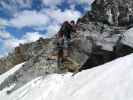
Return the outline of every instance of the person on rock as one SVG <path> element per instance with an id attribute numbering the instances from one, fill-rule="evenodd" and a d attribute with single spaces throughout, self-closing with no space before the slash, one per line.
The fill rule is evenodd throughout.
<path id="1" fill-rule="evenodd" d="M 71 42 L 71 36 L 72 32 L 76 32 L 75 22 L 72 20 L 70 23 L 67 21 L 64 22 L 61 27 L 59 31 L 57 36 L 58 38 L 58 48 L 59 46 L 58 53 L 58 58 L 59 62 L 63 62 L 63 59 L 67 59 L 68 56 L 69 58 L 70 48 L 70 44 L 71 46 L 70 40 Z"/>

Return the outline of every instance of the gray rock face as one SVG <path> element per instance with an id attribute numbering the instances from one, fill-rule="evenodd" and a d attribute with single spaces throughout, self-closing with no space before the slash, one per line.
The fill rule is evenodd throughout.
<path id="1" fill-rule="evenodd" d="M 15 90 L 33 79 L 40 76 L 44 76 L 44 77 L 49 74 L 57 73 L 61 73 L 68 72 L 69 70 L 69 69 L 67 71 L 66 67 L 68 68 L 70 68 L 71 71 L 73 71 L 75 70 L 75 66 L 80 65 L 81 59 L 80 60 L 82 52 L 81 54 L 78 50 L 79 49 L 73 47 L 73 49 L 70 55 L 71 59 L 76 62 L 74 63 L 70 63 L 65 65 L 59 66 L 57 66 L 57 59 L 49 59 L 49 55 L 50 55 L 54 52 L 56 52 L 56 43 L 54 42 L 58 41 L 54 38 L 48 39 L 42 39 L 42 38 L 37 41 L 32 43 L 24 44 L 20 44 L 20 46 L 16 47 L 14 51 L 6 58 L 5 59 L 5 63 L 0 65 L 1 68 L 3 72 L 4 72 L 10 69 L 16 65 L 23 62 L 26 62 L 21 69 L 20 69 L 11 76 L 10 76 L 1 84 L 0 85 L 0 90 L 1 90 L 7 86 L 12 85 L 10 84 L 16 83 L 16 86 L 11 90 L 7 92 L 9 93 Z M 9 67 L 7 65 L 7 69 L 2 69 L 2 66 L 3 68 L 5 64 L 10 63 L 11 63 Z M 12 59 L 15 60 L 16 63 L 12 63 L 9 59 L 7 59 L 9 56 L 11 60 Z M 76 43 L 75 41 L 73 44 L 73 46 L 75 42 Z"/>
<path id="2" fill-rule="evenodd" d="M 1 61 L 4 60 L 5 62 L 0 64 L 0 68 L 2 69 L 1 73 L 6 71 L 10 69 L 16 65 L 23 62 L 26 62 L 21 69 L 20 69 L 15 73 L 11 76 L 10 76 L 1 84 L 0 85 L 0 90 L 1 90 L 7 86 L 8 86 L 13 83 L 16 83 L 16 86 L 10 91 L 12 91 L 18 88 L 28 82 L 35 78 L 40 76 L 44 76 L 48 74 L 55 73 L 56 73 L 60 70 L 57 69 L 57 61 L 55 60 L 47 60 L 48 56 L 48 55 L 53 48 L 55 47 L 52 40 L 54 39 L 44 39 L 40 38 L 38 41 L 26 44 L 20 44 L 20 46 L 16 47 L 12 53 L 6 58 L 1 59 Z M 3 70 L 4 66 L 6 66 L 5 70 L 4 68 Z M 9 64 L 9 66 L 7 66 L 5 65 Z M 13 60 L 14 60 L 14 62 L 10 61 Z"/>
<path id="3" fill-rule="evenodd" d="M 44 46 L 48 46 L 47 45 L 49 41 L 48 39 L 39 39 L 38 41 L 31 43 L 25 44 L 21 44 L 17 47 L 16 47 L 11 54 L 10 52 L 8 56 L 1 59 L 0 60 L 0 73 L 2 73 L 8 70 L 14 66 L 25 61 L 31 60 L 30 59 L 35 57 L 41 50 L 43 50 L 48 49 Z"/>
<path id="4" fill-rule="evenodd" d="M 84 17 L 85 20 L 91 20 L 89 19 L 96 21 L 100 21 L 104 23 L 106 23 L 112 25 L 122 25 L 120 26 L 128 25 L 133 23 L 133 1 L 131 0 L 95 0 L 92 5 L 92 10 L 87 13 Z"/>
<path id="5" fill-rule="evenodd" d="M 118 57 L 124 56 L 132 52 L 133 49 L 130 46 L 122 44 L 120 39 L 123 35 L 128 29 L 129 28 L 131 28 L 133 23 L 133 1 L 129 0 L 95 0 L 92 5 L 92 7 L 91 11 L 89 11 L 81 18 L 78 21 L 80 29 L 80 35 L 85 38 L 83 39 L 86 45 L 81 45 L 81 48 L 79 48 L 84 50 L 84 51 L 88 51 L 85 49 L 89 48 L 88 52 L 86 52 L 86 54 L 90 54 L 88 57 L 88 59 L 84 65 L 82 66 L 87 66 L 87 68 L 91 68 L 98 65 L 103 64 L 114 59 Z M 87 44 L 87 48 L 86 46 Z M 91 53 L 90 51 L 91 49 Z"/>

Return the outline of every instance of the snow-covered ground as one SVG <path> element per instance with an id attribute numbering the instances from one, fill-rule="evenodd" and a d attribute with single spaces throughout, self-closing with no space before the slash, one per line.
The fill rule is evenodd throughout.
<path id="1" fill-rule="evenodd" d="M 0 76 L 0 84 L 7 78 L 11 75 L 13 74 L 18 70 L 25 64 L 23 63 L 17 65 L 16 66 L 7 72 L 1 75 Z"/>
<path id="2" fill-rule="evenodd" d="M 5 94 L 7 89 L 0 91 L 0 100 L 133 100 L 133 54 L 124 57 L 116 60 L 101 66 L 91 69 L 83 71 L 74 76 L 73 77 L 71 73 L 68 73 L 63 75 L 56 74 L 50 75 L 44 78 L 45 77 L 39 77 L 26 84 L 26 85 L 15 91 L 9 95 Z"/>
<path id="3" fill-rule="evenodd" d="M 121 42 L 126 45 L 131 46 L 129 47 L 133 47 L 133 28 L 131 28 L 128 30 L 123 34 Z"/>

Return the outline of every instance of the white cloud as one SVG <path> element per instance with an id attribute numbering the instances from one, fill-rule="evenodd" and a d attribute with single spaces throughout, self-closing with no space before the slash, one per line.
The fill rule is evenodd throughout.
<path id="1" fill-rule="evenodd" d="M 11 13 L 13 14 L 17 12 L 19 8 L 31 8 L 32 2 L 32 0 L 0 0 L 1 9 L 2 8 L 3 8 L 7 10 Z"/>
<path id="2" fill-rule="evenodd" d="M 90 5 L 95 1 L 93 0 L 76 0 L 77 2 L 86 4 Z"/>
<path id="3" fill-rule="evenodd" d="M 44 11 L 52 20 L 53 21 L 56 23 L 60 24 L 67 20 L 70 21 L 71 20 L 75 20 L 76 21 L 80 16 L 81 18 L 81 13 L 79 11 L 71 9 L 67 9 L 63 11 L 60 10 L 62 9 L 48 9 Z"/>
<path id="4" fill-rule="evenodd" d="M 11 9 L 10 3 L 7 3 L 3 0 L 1 0 L 0 3 L 1 7 L 7 9 L 11 10 L 9 9 Z"/>
<path id="5" fill-rule="evenodd" d="M 39 12 L 33 11 L 22 11 L 24 12 L 20 12 L 16 14 L 15 14 L 14 18 L 10 20 L 10 24 L 14 26 L 15 27 L 19 28 L 28 27 L 33 27 L 46 26 L 49 22 L 49 18 L 44 14 Z"/>
<path id="6" fill-rule="evenodd" d="M 95 1 L 93 0 L 68 0 L 68 3 L 71 4 L 85 4 L 90 5 Z"/>
<path id="7" fill-rule="evenodd" d="M 64 0 L 42 0 L 42 1 L 45 6 L 51 7 L 55 6 L 54 7 L 61 4 Z"/>
<path id="8" fill-rule="evenodd" d="M 5 30 L 0 30 L 0 39 L 6 39 L 11 38 L 11 37 L 10 33 L 3 31 Z"/>
<path id="9" fill-rule="evenodd" d="M 35 11 L 26 11 L 20 12 L 14 15 L 14 18 L 9 21 L 9 24 L 12 26 L 19 28 L 28 27 L 32 27 L 36 29 L 41 29 L 41 31 L 44 26 L 44 28 L 46 27 L 52 23 L 59 24 L 60 24 L 67 20 L 69 21 L 72 20 L 77 20 L 81 15 L 82 14 L 78 11 L 73 9 L 67 9 L 63 11 L 62 11 L 59 9 L 54 9 L 48 8 L 50 9 L 43 9 L 43 10 L 39 12 Z"/>
<path id="10" fill-rule="evenodd" d="M 81 15 L 82 14 L 78 11 L 74 9 L 67 9 L 63 11 L 59 9 L 55 8 L 57 9 L 48 8 L 46 9 L 44 9 L 39 12 L 35 11 L 26 11 L 20 12 L 14 15 L 14 18 L 9 21 L 10 26 L 15 26 L 13 27 L 19 28 L 30 27 L 38 31 L 46 30 L 45 31 L 50 35 L 48 36 L 53 36 L 51 35 L 57 33 L 58 29 L 59 31 L 59 27 L 64 21 L 68 20 L 66 21 L 74 20 L 76 21 Z"/>
<path id="11" fill-rule="evenodd" d="M 47 33 L 45 35 L 46 38 L 49 38 L 55 35 L 55 33 L 56 35 L 59 30 L 60 26 L 61 25 L 54 24 L 53 25 L 49 25 L 47 28 Z"/>
<path id="12" fill-rule="evenodd" d="M 9 36 L 11 37 L 3 40 L 4 47 L 8 49 L 9 50 L 11 50 L 16 47 L 21 43 L 22 44 L 36 41 L 36 39 L 37 41 L 40 37 L 45 38 L 47 37 L 45 35 L 38 32 L 30 32 L 26 33 L 26 34 L 21 37 L 23 38 L 18 39 L 12 36 Z"/>
<path id="13" fill-rule="evenodd" d="M 4 57 L 2 56 L 4 55 L 0 55 L 0 58 Z"/>
<path id="14" fill-rule="evenodd" d="M 42 11 L 45 13 L 46 13 L 46 15 L 50 18 L 51 22 L 48 26 L 47 28 L 46 26 L 47 33 L 47 37 L 50 37 L 56 34 L 59 30 L 61 24 L 65 21 L 69 21 L 73 20 L 77 21 L 78 18 L 81 17 L 81 13 L 79 11 L 72 9 L 67 9 L 63 11 L 62 11 L 59 9 L 47 9 L 46 11 L 46 9 Z"/>
<path id="15" fill-rule="evenodd" d="M 50 38 L 56 34 L 57 34 L 58 30 L 59 31 L 60 26 L 61 25 L 52 23 L 46 27 L 38 27 L 34 29 L 37 31 L 41 31 L 46 30 L 45 37 L 46 38 Z"/>
<path id="16" fill-rule="evenodd" d="M 4 19 L 0 18 L 0 29 L 4 29 L 8 24 L 8 21 Z"/>
<path id="17" fill-rule="evenodd" d="M 84 12 L 85 11 L 89 11 L 91 8 L 91 6 L 90 5 L 96 0 L 69 0 L 67 1 L 72 9 L 74 7 L 77 5 L 82 5 L 83 7 Z"/>
<path id="18" fill-rule="evenodd" d="M 10 51 L 11 50 L 15 47 L 19 45 L 19 40 L 13 37 L 5 40 L 3 40 L 4 47 Z"/>
<path id="19" fill-rule="evenodd" d="M 1 46 L 0 46 L 2 51 L 0 51 L 0 52 L 4 52 L 2 54 L 0 54 L 0 57 L 2 57 L 7 54 L 7 52 L 11 51 L 12 50 L 16 47 L 19 46 L 20 42 L 22 44 L 36 41 L 37 40 L 42 37 L 42 38 L 46 38 L 46 36 L 45 35 L 38 32 L 28 32 L 20 38 L 21 39 L 16 38 L 9 33 L 5 31 L 0 31 L 0 40 Z M 4 48 L 4 51 L 3 50 Z"/>
<path id="20" fill-rule="evenodd" d="M 15 0 L 17 5 L 21 7 L 22 8 L 30 8 L 32 3 L 32 0 Z"/>
<path id="21" fill-rule="evenodd" d="M 40 37 L 45 38 L 47 37 L 45 35 L 38 32 L 28 32 L 21 37 L 20 39 L 16 38 L 8 32 L 4 31 L 5 30 L 0 30 L 0 45 L 1 43 L 0 48 L 1 46 L 0 53 L 0 57 L 4 57 L 3 56 L 7 55 L 8 52 L 12 51 L 15 47 L 19 46 L 20 42 L 22 44 L 36 41 L 36 39 L 37 41 Z"/>
<path id="22" fill-rule="evenodd" d="M 81 13 L 79 11 L 72 9 L 67 9 L 63 11 L 59 9 L 45 9 L 41 11 L 41 12 L 46 14 L 50 20 L 50 22 L 48 26 L 46 27 L 45 28 L 47 32 L 47 36 L 51 37 L 51 36 L 56 34 L 57 33 L 59 29 L 61 24 L 65 21 L 69 21 L 74 20 L 76 21 L 80 16 L 81 18 Z"/>
<path id="23" fill-rule="evenodd" d="M 46 36 L 45 35 L 38 32 L 29 32 L 27 33 L 22 37 L 20 41 L 22 42 L 20 43 L 26 43 L 35 41 L 42 37 L 42 38 L 46 38 Z"/>

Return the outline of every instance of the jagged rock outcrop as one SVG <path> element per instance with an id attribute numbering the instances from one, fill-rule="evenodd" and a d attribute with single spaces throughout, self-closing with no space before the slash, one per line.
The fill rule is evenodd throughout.
<path id="1" fill-rule="evenodd" d="M 74 72 L 78 65 L 79 66 L 80 66 L 80 62 L 83 61 L 79 58 L 81 58 L 81 53 L 73 46 L 72 51 L 70 55 L 72 61 L 65 62 L 63 66 L 59 66 L 57 65 L 57 61 L 56 56 L 57 58 L 56 41 L 57 41 L 56 38 L 45 39 L 41 38 L 38 41 L 30 43 L 25 44 L 21 44 L 17 47 L 14 50 L 7 58 L 10 57 L 10 59 L 15 60 L 14 63 L 9 60 L 5 58 L 5 63 L 0 65 L 0 66 L 2 70 L 1 73 L 6 71 L 10 69 L 15 66 L 15 65 L 20 63 L 25 62 L 25 63 L 21 69 L 20 69 L 15 73 L 11 76 L 6 79 L 1 85 L 0 83 L 0 90 L 9 85 L 15 82 L 16 84 L 16 85 L 10 92 L 17 89 L 18 88 L 24 84 L 28 82 L 37 77 L 55 73 L 62 73 L 70 71 Z M 7 69 L 2 69 L 7 63 L 10 63 L 10 65 L 5 68 Z M 52 53 L 52 56 L 55 56 L 55 59 L 53 59 L 49 58 L 49 54 L 50 56 Z M 54 51 L 56 55 L 53 55 Z M 73 45 L 76 45 L 76 44 L 73 43 Z"/>
<path id="2" fill-rule="evenodd" d="M 118 25 L 122 26 L 129 25 L 133 23 L 133 1 L 131 0 L 95 0 L 92 5 L 92 10 L 87 13 L 86 14 L 82 20 L 85 22 L 85 20 L 89 21 L 87 20 L 99 21 L 103 23 L 110 24 L 110 25 L 114 25 L 118 26 Z"/>
<path id="3" fill-rule="evenodd" d="M 14 66 L 25 61 L 27 61 L 32 58 L 37 54 L 38 54 L 38 53 L 41 49 L 45 49 L 46 48 L 48 43 L 49 43 L 49 39 L 44 39 L 40 38 L 38 41 L 31 43 L 24 44 L 20 44 L 19 46 L 14 49 L 12 53 L 8 53 L 10 54 L 6 57 L 0 59 L 0 73 L 2 73 L 8 70 Z"/>
<path id="4" fill-rule="evenodd" d="M 93 45 L 89 47 L 91 49 L 91 53 L 89 50 L 85 53 L 87 54 L 89 53 L 88 59 L 82 68 L 84 69 L 89 68 L 91 68 L 98 65 L 103 64 L 114 59 L 118 57 L 124 56 L 132 52 L 133 48 L 132 50 L 133 47 L 126 45 L 121 42 L 121 37 L 124 38 L 123 35 L 128 29 L 132 27 L 133 21 L 133 1 L 129 0 L 95 0 L 92 5 L 92 7 L 91 11 L 88 11 L 83 17 L 78 20 L 78 23 L 80 28 L 80 32 L 79 32 L 86 42 L 84 43 L 86 44 Z M 83 45 L 79 48 L 86 48 L 86 45 Z"/>

